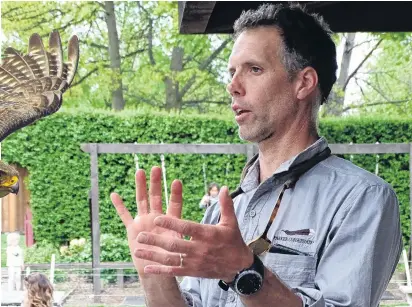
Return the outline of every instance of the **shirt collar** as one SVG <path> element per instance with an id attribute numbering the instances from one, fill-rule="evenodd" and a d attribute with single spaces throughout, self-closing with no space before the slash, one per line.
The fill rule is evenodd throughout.
<path id="1" fill-rule="evenodd" d="M 316 142 L 312 144 L 301 152 L 281 164 L 278 168 L 272 175 L 272 177 L 277 174 L 283 172 L 287 171 L 293 166 L 301 163 L 310 159 L 328 147 L 328 142 L 324 137 L 320 137 Z M 241 186 L 244 191 L 247 191 L 255 188 L 259 186 L 260 169 L 259 168 L 259 159 L 257 159 L 252 165 L 249 169 L 244 179 L 241 183 Z"/>

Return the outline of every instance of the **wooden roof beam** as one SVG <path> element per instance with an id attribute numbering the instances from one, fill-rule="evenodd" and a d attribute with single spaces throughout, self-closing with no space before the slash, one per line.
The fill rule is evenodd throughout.
<path id="1" fill-rule="evenodd" d="M 205 33 L 209 20 L 215 6 L 216 1 L 178 1 L 179 25 L 179 29 L 181 34 L 201 34 Z"/>

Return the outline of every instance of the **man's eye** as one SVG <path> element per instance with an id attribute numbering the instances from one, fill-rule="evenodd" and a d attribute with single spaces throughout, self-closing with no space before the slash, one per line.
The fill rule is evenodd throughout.
<path id="1" fill-rule="evenodd" d="M 251 67 L 252 72 L 257 73 L 261 72 L 261 69 L 258 67 Z"/>

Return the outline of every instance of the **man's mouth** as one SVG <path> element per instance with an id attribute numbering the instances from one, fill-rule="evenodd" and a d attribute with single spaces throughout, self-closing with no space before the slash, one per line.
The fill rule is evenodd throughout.
<path id="1" fill-rule="evenodd" d="M 235 112 L 236 115 L 240 115 L 247 112 L 251 112 L 250 111 L 241 109 L 237 109 Z"/>

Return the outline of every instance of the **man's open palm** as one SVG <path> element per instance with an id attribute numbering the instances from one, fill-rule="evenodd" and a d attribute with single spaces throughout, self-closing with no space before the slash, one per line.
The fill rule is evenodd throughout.
<path id="1" fill-rule="evenodd" d="M 165 252 L 162 248 L 154 246 L 142 244 L 137 241 L 137 236 L 142 232 L 146 232 L 172 238 L 181 238 L 182 236 L 176 232 L 154 225 L 154 219 L 159 216 L 164 215 L 162 211 L 162 201 L 161 170 L 158 166 L 151 169 L 149 198 L 148 198 L 145 172 L 141 170 L 136 171 L 136 200 L 138 213 L 134 220 L 130 213 L 124 205 L 120 196 L 116 193 L 111 193 L 111 199 L 119 215 L 127 230 L 128 242 L 133 261 L 139 275 L 143 275 L 145 266 L 157 263 L 137 258 L 135 254 L 136 249 L 141 248 L 145 248 L 149 254 L 152 251 Z M 171 191 L 171 196 L 166 215 L 172 217 L 181 219 L 182 205 L 182 185 L 179 180 L 175 180 L 172 184 Z"/>

